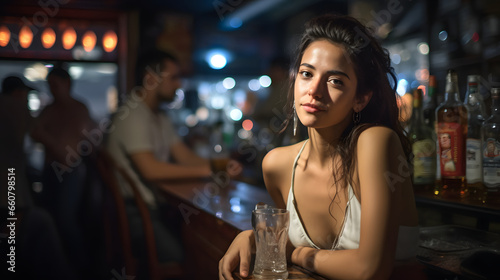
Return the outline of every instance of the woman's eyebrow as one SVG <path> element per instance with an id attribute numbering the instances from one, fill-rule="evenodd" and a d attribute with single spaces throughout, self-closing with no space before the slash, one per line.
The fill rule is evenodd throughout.
<path id="1" fill-rule="evenodd" d="M 347 77 L 350 81 L 350 77 L 344 72 L 337 70 L 328 70 L 327 73 L 337 75 L 341 75 Z M 312 65 L 307 63 L 303 63 L 299 65 L 302 66 L 304 66 L 315 70 L 316 68 Z"/>

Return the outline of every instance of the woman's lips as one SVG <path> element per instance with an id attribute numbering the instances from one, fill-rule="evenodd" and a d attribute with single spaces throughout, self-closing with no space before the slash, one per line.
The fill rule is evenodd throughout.
<path id="1" fill-rule="evenodd" d="M 320 106 L 314 104 L 306 103 L 307 104 L 303 104 L 302 106 L 306 112 L 313 113 L 319 112 L 321 111 L 325 111 L 325 109 Z"/>

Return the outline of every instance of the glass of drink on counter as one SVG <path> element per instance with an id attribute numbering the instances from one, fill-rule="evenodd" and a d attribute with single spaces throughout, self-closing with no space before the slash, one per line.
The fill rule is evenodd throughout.
<path id="1" fill-rule="evenodd" d="M 256 244 L 256 254 L 253 275 L 256 279 L 287 279 L 288 275 L 286 256 L 286 245 L 288 236 L 289 222 L 289 214 L 288 210 L 268 207 L 257 207 L 252 213 L 252 226 L 254 231 Z"/>

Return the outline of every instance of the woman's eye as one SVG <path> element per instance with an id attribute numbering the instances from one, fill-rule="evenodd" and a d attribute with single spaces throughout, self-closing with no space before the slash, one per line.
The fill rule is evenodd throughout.
<path id="1" fill-rule="evenodd" d="M 311 77 L 312 76 L 310 72 L 306 71 L 300 71 L 299 73 L 302 77 L 307 78 Z"/>
<path id="2" fill-rule="evenodd" d="M 330 82 L 335 85 L 342 85 L 344 84 L 341 80 L 337 79 L 331 79 Z"/>

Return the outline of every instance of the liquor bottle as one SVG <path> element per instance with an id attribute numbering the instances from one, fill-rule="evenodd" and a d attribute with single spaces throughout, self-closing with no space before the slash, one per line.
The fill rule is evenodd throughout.
<path id="1" fill-rule="evenodd" d="M 482 126 L 483 144 L 483 180 L 488 192 L 487 196 L 488 203 L 496 203 L 500 202 L 500 88 L 492 88 L 491 91 L 492 103 L 491 116 L 486 120 L 484 122 Z"/>
<path id="2" fill-rule="evenodd" d="M 466 174 L 468 199 L 473 202 L 485 203 L 486 195 L 486 190 L 482 182 L 482 162 L 483 158 L 482 154 L 481 135 L 481 127 L 486 117 L 486 112 L 484 102 L 480 93 L 479 89 L 480 76 L 476 75 L 469 75 L 467 78 L 468 84 L 465 105 L 467 107 L 468 115 L 468 126 L 466 144 Z"/>
<path id="3" fill-rule="evenodd" d="M 457 73 L 453 70 L 449 70 L 446 77 L 445 101 L 439 105 L 436 110 L 438 153 L 441 179 L 440 186 L 440 196 L 444 198 L 459 199 L 467 197 L 465 170 L 466 165 L 465 158 L 465 148 L 467 132 L 467 109 L 460 100 L 457 78 Z"/>
<path id="4" fill-rule="evenodd" d="M 427 90 L 427 97 L 424 103 L 424 109 L 423 111 L 425 124 L 433 129 L 434 129 L 435 125 L 435 112 L 437 101 L 436 103 L 437 97 L 436 95 L 437 91 L 437 87 L 436 78 L 434 75 L 430 75 L 429 78 L 429 82 Z"/>
<path id="5" fill-rule="evenodd" d="M 425 124 L 422 110 L 423 94 L 421 89 L 415 89 L 413 92 L 413 111 L 408 135 L 409 135 L 412 147 L 413 159 L 413 184 L 416 192 L 425 192 L 429 193 L 434 192 L 435 181 L 436 177 L 436 147 L 435 143 L 436 139 L 433 130 Z"/>
<path id="6" fill-rule="evenodd" d="M 431 75 L 429 77 L 429 96 L 433 96 L 435 104 L 440 104 L 444 102 L 444 98 L 443 94 L 438 94 L 437 89 L 437 81 L 435 76 Z M 440 161 L 440 157 L 436 155 L 436 175 L 435 186 L 439 186 L 441 182 Z M 437 131 L 436 106 L 432 108 L 432 119 L 429 124 L 433 131 L 435 136 Z M 435 195 L 439 195 L 439 189 L 435 187 L 434 192 Z M 436 140 L 435 145 L 436 152 L 439 148 L 438 143 Z"/>

